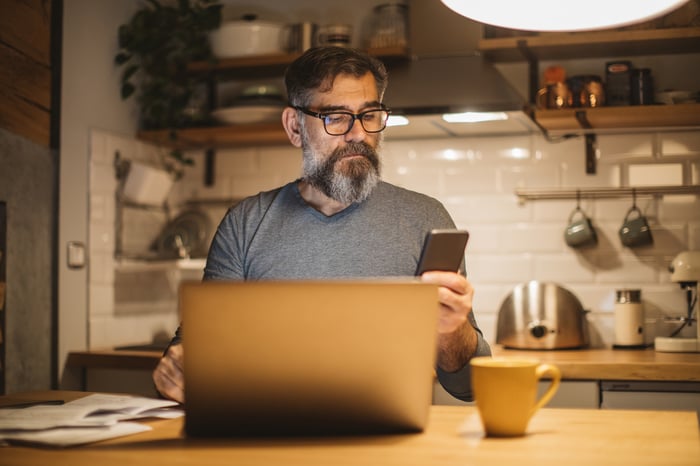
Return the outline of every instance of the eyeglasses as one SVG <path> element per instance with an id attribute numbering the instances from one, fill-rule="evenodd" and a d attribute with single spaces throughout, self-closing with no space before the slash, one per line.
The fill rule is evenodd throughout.
<path id="1" fill-rule="evenodd" d="M 383 131 L 386 127 L 388 117 L 391 112 L 387 108 L 374 109 L 355 114 L 350 112 L 341 111 L 325 112 L 314 112 L 305 107 L 295 106 L 293 108 L 307 115 L 321 119 L 323 123 L 325 131 L 332 136 L 339 136 L 344 135 L 351 131 L 355 120 L 358 120 L 366 133 L 377 133 Z"/>

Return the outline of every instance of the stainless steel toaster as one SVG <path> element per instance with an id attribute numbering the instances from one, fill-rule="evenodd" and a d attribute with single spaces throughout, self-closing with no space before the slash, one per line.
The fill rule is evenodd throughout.
<path id="1" fill-rule="evenodd" d="M 520 349 L 556 349 L 579 348 L 587 346 L 588 340 L 586 313 L 577 297 L 571 292 L 558 284 L 531 281 L 515 287 L 506 297 L 502 303 L 498 315 L 496 342 L 507 348 Z"/>

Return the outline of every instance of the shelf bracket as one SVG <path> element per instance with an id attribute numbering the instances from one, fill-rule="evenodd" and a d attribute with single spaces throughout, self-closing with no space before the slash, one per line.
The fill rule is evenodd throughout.
<path id="1" fill-rule="evenodd" d="M 527 40 L 522 39 L 517 41 L 517 48 L 528 63 L 528 82 L 529 102 L 535 105 L 537 97 L 539 82 L 539 61 L 528 46 Z"/>
<path id="2" fill-rule="evenodd" d="M 595 134 L 591 133 L 585 135 L 585 160 L 586 174 L 596 174 L 597 170 L 597 138 Z M 581 110 L 575 112 L 575 117 L 582 128 L 587 129 L 591 129 L 592 127 L 589 122 L 585 111 Z"/>
<path id="3" fill-rule="evenodd" d="M 208 148 L 205 152 L 204 173 L 204 186 L 210 187 L 214 185 L 215 177 L 215 172 L 216 150 L 212 148 Z"/>

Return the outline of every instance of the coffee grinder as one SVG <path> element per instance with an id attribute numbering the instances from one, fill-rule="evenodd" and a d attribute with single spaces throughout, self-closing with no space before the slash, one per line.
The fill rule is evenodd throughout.
<path id="1" fill-rule="evenodd" d="M 687 315 L 681 325 L 674 334 L 677 334 L 683 327 L 696 325 L 696 338 L 655 337 L 655 347 L 656 351 L 665 352 L 700 352 L 700 328 L 697 311 L 698 283 L 700 280 L 700 251 L 683 251 L 674 258 L 669 267 L 671 274 L 671 281 L 679 283 L 682 290 L 686 291 L 687 301 Z"/>

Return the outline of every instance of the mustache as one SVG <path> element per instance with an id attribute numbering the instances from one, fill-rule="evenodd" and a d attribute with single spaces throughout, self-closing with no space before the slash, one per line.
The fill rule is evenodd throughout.
<path id="1" fill-rule="evenodd" d="M 376 150 L 368 144 L 363 142 L 350 142 L 344 146 L 336 148 L 332 153 L 329 159 L 329 163 L 333 164 L 348 155 L 361 155 L 368 159 L 375 168 L 379 162 L 379 158 Z"/>

